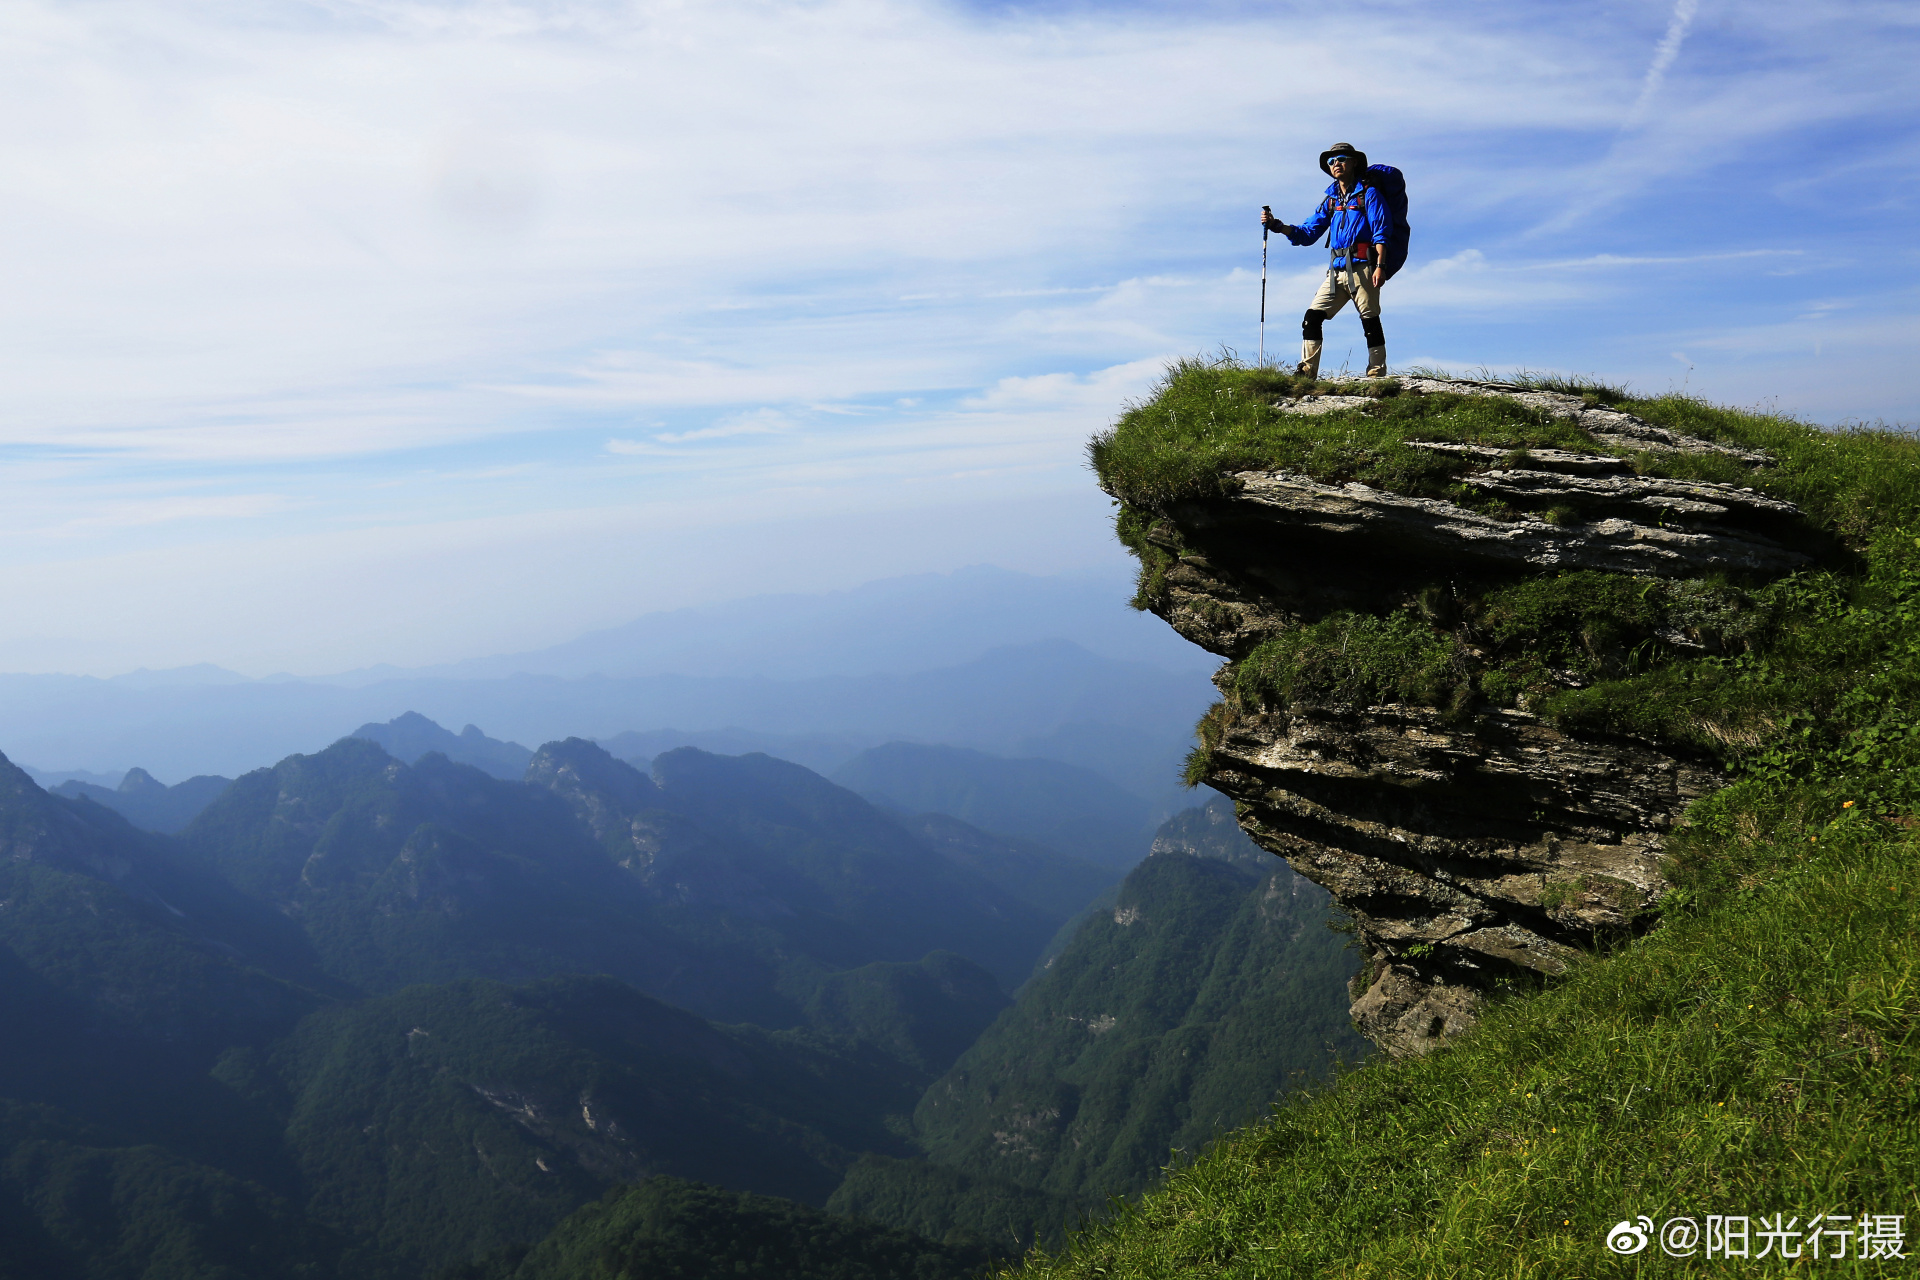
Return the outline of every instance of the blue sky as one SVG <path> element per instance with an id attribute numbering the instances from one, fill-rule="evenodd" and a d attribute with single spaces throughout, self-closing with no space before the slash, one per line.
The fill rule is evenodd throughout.
<path id="1" fill-rule="evenodd" d="M 254 674 L 437 662 L 555 642 L 654 609 L 985 562 L 1045 573 L 1118 569 L 1080 446 L 1173 355 L 1256 344 L 1260 203 L 1297 222 L 1317 198 L 1319 149 L 1346 140 L 1409 174 L 1414 256 L 1383 304 L 1392 362 L 1588 371 L 1818 419 L 1920 422 L 1915 184 L 1920 14 L 1911 4 L 1657 3 L 959 5 L 871 0 L 813 3 L 13 2 L 0 18 L 0 492 L 0 670 L 114 671 L 212 661 Z M 1268 345 L 1287 351 L 1322 258 L 1275 242 Z M 1329 325 L 1331 363 L 1360 348 L 1356 322 Z"/>

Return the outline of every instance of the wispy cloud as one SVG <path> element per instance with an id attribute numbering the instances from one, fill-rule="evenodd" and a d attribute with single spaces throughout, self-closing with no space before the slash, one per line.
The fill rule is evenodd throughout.
<path id="1" fill-rule="evenodd" d="M 1659 91 L 1669 69 L 1678 57 L 1698 9 L 1698 0 L 1677 0 L 1665 34 L 1657 47 L 1643 79 L 1640 93 L 1629 112 L 1627 124 L 1631 126 L 1643 120 L 1650 105 Z"/>
<path id="2" fill-rule="evenodd" d="M 1916 308 L 1900 201 L 1920 166 L 1911 71 L 1920 36 L 1903 10 L 1863 6 L 1845 21 L 1789 0 L 1757 0 L 1723 23 L 1708 9 L 1640 0 L 1639 19 L 1541 0 L 1496 0 L 1464 10 L 1398 5 L 1367 42 L 1381 75 L 1360 95 L 1332 48 L 1351 38 L 1353 15 L 1337 9 L 1173 5 L 982 7 L 923 0 L 333 0 L 238 7 L 173 0 L 18 1 L 0 8 L 0 244 L 0 520 L 0 591 L 44 603 L 35 634 L 109 633 L 130 609 L 182 646 L 126 665 L 209 659 L 259 670 L 331 643 L 330 668 L 388 659 L 395 634 L 472 651 L 536 614 L 561 637 L 608 596 L 540 568 L 614 529 L 636 507 L 711 531 L 760 513 L 900 509 L 1084 493 L 1080 443 L 1172 355 L 1256 344 L 1260 204 L 1303 218 L 1325 183 L 1311 157 L 1342 136 L 1410 174 L 1415 258 L 1386 294 L 1390 354 L 1468 350 L 1469 362 L 1670 370 L 1674 348 L 1701 358 L 1695 382 L 1756 400 L 1777 372 L 1747 350 L 1816 348 L 1809 331 L 1836 301 L 1896 332 Z M 1891 361 L 1796 371 L 1798 404 L 1834 417 L 1912 397 Z M 1324 252 L 1272 245 L 1267 345 L 1282 345 L 1324 267 Z M 1830 238 L 1832 174 L 1872 172 L 1875 215 Z M 271 544 L 300 565 L 312 605 L 252 606 L 277 568 L 246 550 Z M 833 570 L 854 581 L 881 560 L 857 541 Z M 133 565 L 106 592 L 68 589 L 108 563 Z M 470 542 L 526 568 L 465 569 Z"/>
<path id="3" fill-rule="evenodd" d="M 798 424 L 787 412 L 773 409 L 759 409 L 747 413 L 733 416 L 707 426 L 680 431 L 659 432 L 644 440 L 616 438 L 607 441 L 605 449 L 608 454 L 629 456 L 678 452 L 669 447 L 748 436 L 774 435 L 793 431 Z"/>

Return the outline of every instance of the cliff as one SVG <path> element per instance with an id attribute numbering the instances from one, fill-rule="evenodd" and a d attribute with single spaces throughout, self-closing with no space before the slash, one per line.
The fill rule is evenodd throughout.
<path id="1" fill-rule="evenodd" d="M 1499 394 L 1539 388 L 1410 386 L 1318 416 L 1293 412 L 1302 391 L 1267 371 L 1185 364 L 1093 444 L 1102 481 L 1119 502 L 1117 530 L 1142 559 L 1141 603 L 1174 618 L 1183 592 L 1229 662 L 1192 773 L 1240 787 L 1240 821 L 1314 875 L 1314 859 L 1406 877 L 1338 888 L 1368 942 L 1424 1001 L 1459 995 L 1477 1022 L 1471 1034 L 1413 1038 L 1430 1049 L 1370 1064 L 1222 1139 L 1135 1202 L 1018 1269 L 1024 1280 L 1185 1280 L 1189 1277 L 1721 1274 L 1701 1239 L 1710 1214 L 1747 1215 L 1776 1229 L 1762 1244 L 1812 1254 L 1801 1205 L 1827 1205 L 1818 1244 L 1893 1258 L 1878 1229 L 1920 1220 L 1920 1132 L 1920 719 L 1920 443 L 1909 430 L 1821 428 L 1783 416 L 1564 385 L 1580 404 Z M 1679 574 L 1464 556 L 1418 572 L 1414 552 L 1324 561 L 1368 529 L 1355 480 L 1375 494 L 1452 503 L 1426 511 L 1466 529 L 1487 515 L 1551 552 L 1557 533 L 1625 519 L 1656 549 L 1668 531 L 1759 544 L 1780 566 Z M 1593 939 L 1549 934 L 1564 889 L 1529 904 L 1512 888 L 1540 870 L 1462 882 L 1457 873 L 1501 866 L 1500 848 L 1556 858 L 1557 813 L 1602 829 L 1601 849 L 1639 840 L 1655 877 L 1605 953 L 1585 958 Z M 1544 511 L 1504 496 L 1556 481 L 1511 478 L 1545 448 L 1628 465 L 1613 476 L 1726 487 L 1666 494 L 1727 512 L 1684 508 L 1664 522 L 1555 499 Z M 1400 943 L 1393 930 L 1428 926 L 1443 914 L 1393 896 L 1430 884 L 1567 950 L 1561 977 L 1460 945 Z M 1351 517 L 1320 516 L 1327 538 L 1312 544 L 1266 518 L 1205 525 L 1195 513 L 1248 514 L 1253 481 L 1288 477 L 1354 495 Z M 1674 782 L 1663 822 L 1605 797 L 1665 760 L 1708 790 L 1688 805 Z M 1647 449 L 1602 439 L 1585 412 L 1606 406 L 1640 420 Z M 1574 752 L 1609 765 L 1557 773 L 1536 814 L 1543 759 Z M 1767 515 L 1731 500 L 1745 490 L 1798 509 Z M 1517 803 L 1504 808 L 1459 793 L 1504 787 Z M 1426 750 L 1434 732 L 1451 738 L 1462 756 Z M 1527 775 L 1501 774 L 1501 759 L 1536 761 Z M 1427 754 L 1368 757 L 1384 741 Z M 1499 458 L 1423 444 L 1501 449 Z M 1401 603 L 1370 585 L 1401 581 Z M 1259 624 L 1229 644 L 1236 618 Z"/>
<path id="2" fill-rule="evenodd" d="M 1142 561 L 1139 604 L 1226 661 L 1214 680 L 1223 697 L 1202 722 L 1188 778 L 1233 796 L 1246 834 L 1332 893 L 1366 953 L 1351 1009 L 1358 1029 L 1395 1056 L 1418 1052 L 1472 1025 L 1487 993 L 1531 976 L 1562 974 L 1577 953 L 1631 932 L 1668 886 L 1661 869 L 1669 831 L 1688 805 L 1725 782 L 1726 748 L 1742 730 L 1706 716 L 1637 724 L 1615 713 L 1624 685 L 1689 659 L 1747 653 L 1777 607 L 1759 591 L 1831 550 L 1793 502 L 1755 489 L 1750 477 L 1773 461 L 1766 451 L 1658 425 L 1609 405 L 1601 395 L 1429 378 L 1302 387 L 1247 371 L 1191 365 L 1093 448 L 1105 488 L 1122 504 L 1118 530 Z M 1200 441 L 1178 425 L 1182 410 L 1207 424 Z"/>

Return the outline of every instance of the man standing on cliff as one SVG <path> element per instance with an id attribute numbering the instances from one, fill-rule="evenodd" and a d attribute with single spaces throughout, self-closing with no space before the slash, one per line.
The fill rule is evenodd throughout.
<path id="1" fill-rule="evenodd" d="M 1322 348 L 1322 325 L 1352 299 L 1359 313 L 1368 347 L 1367 377 L 1383 377 L 1387 374 L 1384 335 L 1379 316 L 1379 290 L 1384 281 L 1385 252 L 1390 229 L 1389 212 L 1379 193 L 1366 180 L 1368 163 L 1366 155 L 1347 143 L 1339 143 L 1320 154 L 1320 167 L 1334 179 L 1317 209 L 1303 226 L 1291 227 L 1262 210 L 1262 227 L 1283 234 L 1296 246 L 1311 246 L 1330 228 L 1331 267 L 1304 315 L 1299 376 L 1318 377 Z"/>

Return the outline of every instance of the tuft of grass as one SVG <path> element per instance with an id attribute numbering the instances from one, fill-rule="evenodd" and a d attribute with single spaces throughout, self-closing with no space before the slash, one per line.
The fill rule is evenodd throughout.
<path id="1" fill-rule="evenodd" d="M 1234 694 L 1243 704 L 1284 706 L 1303 701 L 1325 706 L 1361 707 L 1397 701 L 1459 709 L 1468 704 L 1472 689 L 1463 645 L 1452 636 L 1436 630 L 1411 607 L 1382 617 L 1345 611 L 1266 640 L 1234 667 Z"/>

